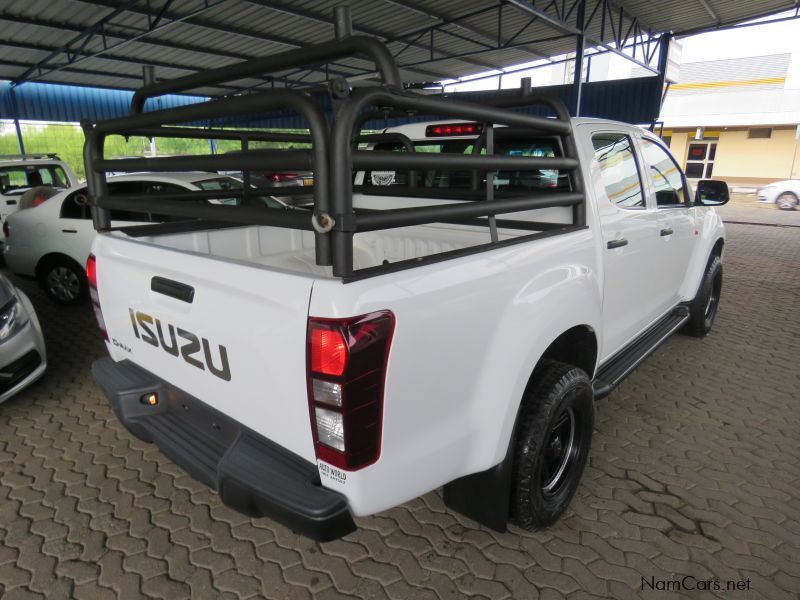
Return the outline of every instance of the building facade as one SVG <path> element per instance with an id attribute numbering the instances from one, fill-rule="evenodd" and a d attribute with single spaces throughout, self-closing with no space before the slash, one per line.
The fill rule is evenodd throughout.
<path id="1" fill-rule="evenodd" d="M 786 52 L 767 55 L 688 63 L 682 64 L 678 83 L 670 84 L 662 110 L 663 136 L 690 179 L 709 178 L 720 179 L 734 185 L 756 186 L 779 180 L 800 178 L 800 52 Z"/>

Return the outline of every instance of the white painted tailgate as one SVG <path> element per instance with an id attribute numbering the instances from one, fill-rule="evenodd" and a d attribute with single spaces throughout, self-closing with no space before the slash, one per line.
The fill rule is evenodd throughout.
<path id="1" fill-rule="evenodd" d="M 126 358 L 277 443 L 311 461 L 315 459 L 309 419 L 305 375 L 307 314 L 313 278 L 155 246 L 109 235 L 98 235 L 94 242 L 100 303 L 110 339 L 109 350 L 115 361 Z M 189 344 L 190 334 L 207 341 L 213 366 L 223 374 L 220 345 L 226 348 L 231 380 L 186 361 L 181 352 L 177 357 L 164 350 L 155 325 L 156 318 L 160 321 L 166 345 L 172 346 L 169 325 L 173 325 L 179 346 Z M 151 291 L 151 280 L 155 275 L 194 287 L 194 300 L 189 303 Z M 135 329 L 130 311 L 152 317 L 157 346 L 146 342 L 140 314 Z M 189 358 L 208 363 L 203 347 Z"/>

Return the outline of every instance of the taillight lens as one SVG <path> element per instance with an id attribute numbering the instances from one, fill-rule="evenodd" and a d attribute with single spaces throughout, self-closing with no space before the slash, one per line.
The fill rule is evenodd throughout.
<path id="1" fill-rule="evenodd" d="M 97 274 L 96 257 L 90 253 L 86 266 L 86 272 L 90 297 L 95 316 L 103 337 L 107 342 L 109 339 L 100 304 L 97 283 Z"/>
<path id="2" fill-rule="evenodd" d="M 483 132 L 483 123 L 455 123 L 453 124 L 432 125 L 426 127 L 425 137 L 442 137 L 451 136 L 478 135 Z"/>
<path id="3" fill-rule="evenodd" d="M 394 315 L 389 311 L 381 311 L 346 319 L 309 318 L 307 370 L 310 416 L 317 458 L 344 470 L 353 471 L 374 463 L 380 455 L 384 388 L 388 356 L 394 329 Z"/>
<path id="4" fill-rule="evenodd" d="M 300 175 L 296 173 L 271 173 L 267 175 L 268 179 L 273 182 L 280 182 L 293 181 L 299 179 Z"/>

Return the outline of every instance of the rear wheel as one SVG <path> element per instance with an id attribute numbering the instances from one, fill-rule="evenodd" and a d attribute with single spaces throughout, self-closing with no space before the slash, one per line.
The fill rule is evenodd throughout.
<path id="1" fill-rule="evenodd" d="M 794 193 L 790 192 L 785 192 L 778 196 L 776 200 L 776 204 L 780 209 L 785 210 L 794 210 L 798 204 L 798 197 Z"/>
<path id="2" fill-rule="evenodd" d="M 709 263 L 697 294 L 690 306 L 690 314 L 689 319 L 684 327 L 683 332 L 694 337 L 702 337 L 708 334 L 712 327 L 717 313 L 722 287 L 722 264 L 719 256 L 713 256 Z"/>
<path id="3" fill-rule="evenodd" d="M 48 296 L 58 304 L 67 305 L 73 305 L 81 303 L 85 300 L 88 294 L 88 288 L 85 274 L 79 265 L 67 257 L 55 257 L 47 260 L 39 270 L 38 275 L 39 282 Z"/>
<path id="4" fill-rule="evenodd" d="M 588 375 L 577 367 L 554 361 L 543 361 L 534 373 L 534 383 L 523 400 L 518 423 L 514 458 L 511 503 L 512 518 L 519 526 L 529 530 L 535 530 L 551 525 L 563 514 L 577 488 L 588 457 L 594 421 L 594 408 L 592 384 Z"/>

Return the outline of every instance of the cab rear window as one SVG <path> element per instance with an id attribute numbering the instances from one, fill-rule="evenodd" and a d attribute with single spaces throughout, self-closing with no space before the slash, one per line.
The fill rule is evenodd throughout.
<path id="1" fill-rule="evenodd" d="M 548 169 L 535 171 L 497 171 L 494 178 L 494 187 L 498 191 L 525 192 L 540 189 L 556 190 L 561 189 L 569 189 L 569 181 L 566 171 Z M 495 154 L 501 155 L 527 157 L 563 157 L 558 141 L 551 138 L 495 139 Z M 415 186 L 421 188 L 472 189 L 475 183 L 472 171 L 428 169 L 415 171 Z M 420 153 L 447 153 L 472 154 L 474 149 L 474 139 L 444 139 L 419 141 L 414 143 L 414 151 Z M 406 170 L 368 171 L 364 174 L 363 185 L 367 187 L 390 186 L 405 187 L 411 185 L 410 172 Z M 406 152 L 402 145 L 393 143 L 380 143 L 375 145 L 374 150 Z M 479 189 L 485 189 L 485 177 L 482 177 L 477 183 Z M 482 149 L 481 154 L 486 154 L 486 150 Z"/>

